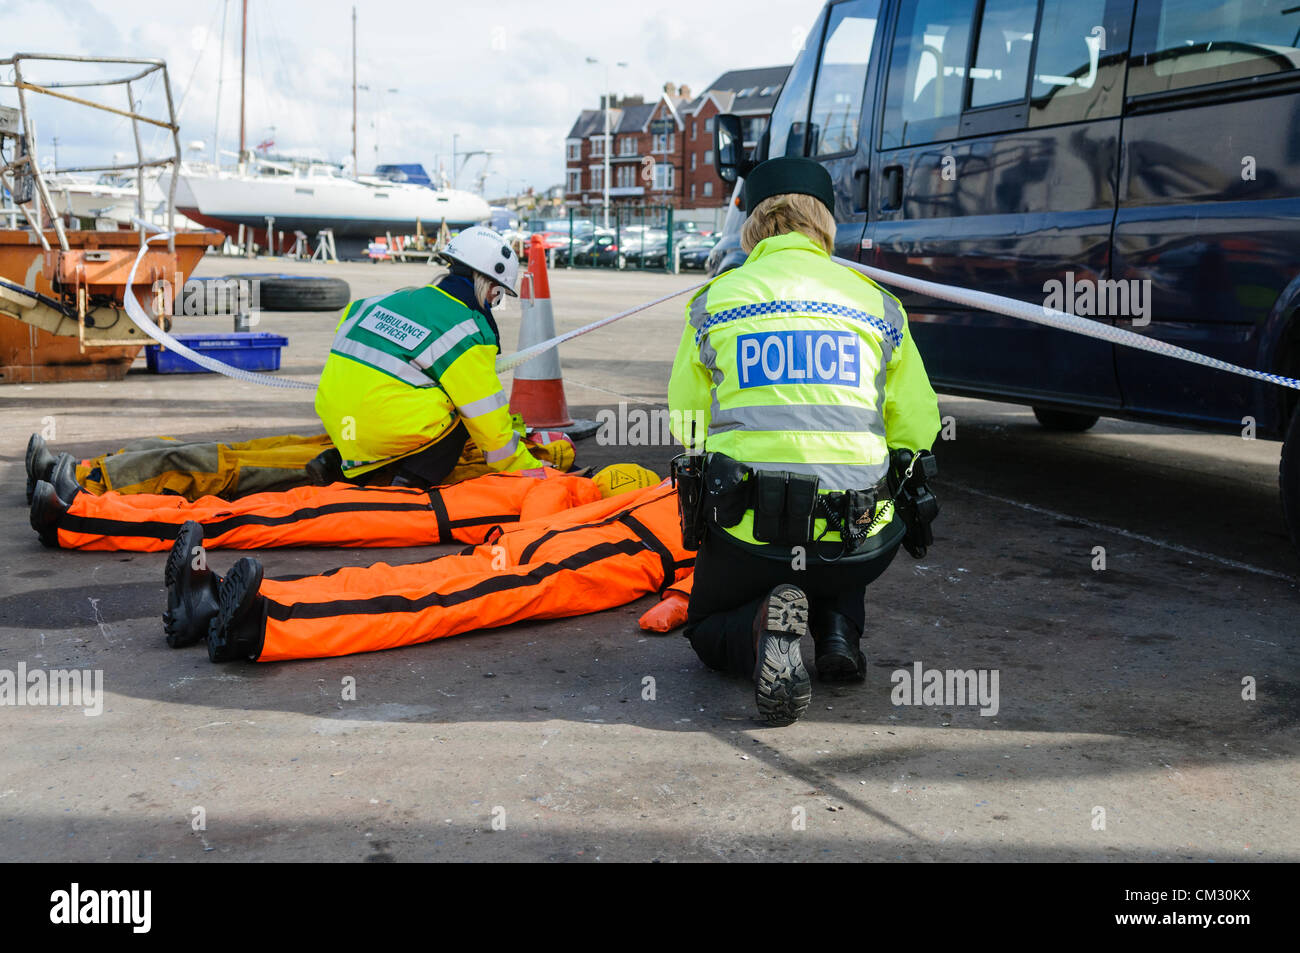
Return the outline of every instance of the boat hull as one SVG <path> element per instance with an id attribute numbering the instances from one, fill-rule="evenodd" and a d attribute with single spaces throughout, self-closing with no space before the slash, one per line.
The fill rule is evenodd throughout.
<path id="1" fill-rule="evenodd" d="M 340 256 L 363 256 L 367 244 L 377 236 L 414 234 L 419 226 L 427 233 L 435 233 L 444 221 L 453 231 L 483 222 L 491 216 L 488 204 L 476 195 L 450 190 L 439 191 L 413 185 L 371 186 L 351 180 L 317 176 L 241 176 L 225 173 L 217 175 L 182 175 L 178 181 L 177 208 L 186 217 L 236 237 L 240 226 L 253 232 L 254 241 L 269 247 L 267 218 L 274 218 L 277 250 L 292 244 L 294 231 L 303 232 L 313 244 L 318 231 L 332 229 Z"/>

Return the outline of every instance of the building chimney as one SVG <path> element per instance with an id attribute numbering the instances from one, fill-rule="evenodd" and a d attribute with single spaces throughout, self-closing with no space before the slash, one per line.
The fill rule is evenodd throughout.
<path id="1" fill-rule="evenodd" d="M 676 96 L 676 86 L 670 81 L 665 83 L 663 88 L 665 93 L 670 97 Z"/>
<path id="2" fill-rule="evenodd" d="M 689 87 L 685 85 L 679 86 L 679 96 L 684 99 L 690 99 L 691 91 Z"/>

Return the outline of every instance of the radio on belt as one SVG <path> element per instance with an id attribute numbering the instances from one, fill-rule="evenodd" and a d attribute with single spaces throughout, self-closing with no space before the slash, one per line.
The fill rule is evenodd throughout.
<path id="1" fill-rule="evenodd" d="M 852 332 L 804 329 L 788 331 L 742 334 L 737 339 L 737 361 L 740 388 L 793 383 L 806 383 L 858 387 L 860 379 L 860 338 Z"/>

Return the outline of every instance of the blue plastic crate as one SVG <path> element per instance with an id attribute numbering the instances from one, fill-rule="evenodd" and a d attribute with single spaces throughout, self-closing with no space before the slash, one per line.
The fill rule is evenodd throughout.
<path id="1" fill-rule="evenodd" d="M 247 370 L 274 371 L 280 368 L 280 349 L 289 343 L 287 337 L 265 332 L 231 332 L 206 334 L 175 335 L 176 340 L 197 352 L 234 367 Z M 174 373 L 210 373 L 206 369 L 170 350 L 164 350 L 158 345 L 147 345 L 146 350 L 147 369 L 151 373 L 165 374 Z"/>

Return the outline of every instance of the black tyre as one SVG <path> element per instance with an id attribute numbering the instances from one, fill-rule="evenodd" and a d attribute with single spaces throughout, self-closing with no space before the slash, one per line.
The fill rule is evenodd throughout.
<path id="1" fill-rule="evenodd" d="M 351 294 L 349 284 L 342 279 L 320 276 L 310 276 L 275 274 L 248 274 L 228 276 L 258 281 L 259 306 L 264 311 L 303 312 L 326 312 L 340 310 L 350 302 Z"/>
<path id="2" fill-rule="evenodd" d="M 1038 407 L 1033 407 L 1033 412 L 1041 426 L 1048 430 L 1062 432 L 1084 432 L 1096 424 L 1099 419 L 1099 415 L 1091 415 L 1068 412 Z"/>
<path id="3" fill-rule="evenodd" d="M 1284 518 L 1293 545 L 1300 556 L 1300 404 L 1293 412 L 1284 440 L 1279 469 L 1279 487 Z"/>

